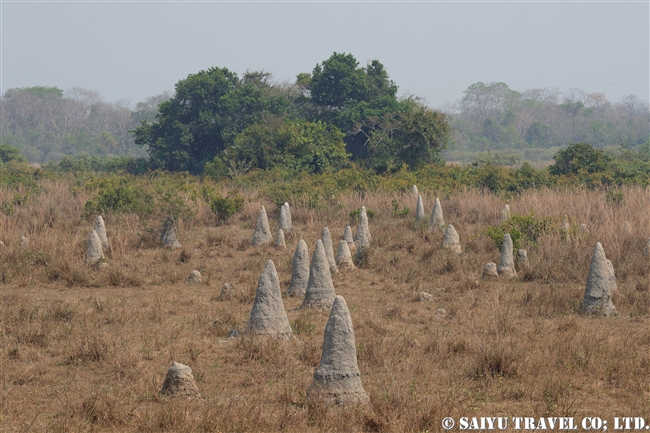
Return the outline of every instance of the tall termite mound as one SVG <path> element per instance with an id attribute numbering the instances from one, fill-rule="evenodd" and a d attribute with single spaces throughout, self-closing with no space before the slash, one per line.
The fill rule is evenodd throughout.
<path id="1" fill-rule="evenodd" d="M 357 361 L 355 340 L 351 317 L 346 302 L 342 296 L 336 296 L 331 309 L 328 321 L 325 328 L 320 364 L 314 373 L 312 383 L 307 392 L 308 400 L 313 401 L 315 398 L 328 404 L 351 405 L 367 403 L 368 397 L 362 385 Z"/>

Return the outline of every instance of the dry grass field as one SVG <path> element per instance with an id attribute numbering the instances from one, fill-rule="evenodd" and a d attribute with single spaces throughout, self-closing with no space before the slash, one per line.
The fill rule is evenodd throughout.
<path id="1" fill-rule="evenodd" d="M 178 237 L 183 247 L 174 251 L 158 247 L 158 231 L 146 228 L 134 215 L 104 215 L 112 250 L 107 256 L 108 267 L 98 271 L 84 267 L 85 246 L 95 218 L 80 219 L 87 194 L 71 192 L 65 184 L 51 182 L 44 193 L 0 219 L 0 237 L 7 246 L 0 250 L 1 329 L 1 432 L 324 432 L 440 432 L 442 417 L 477 416 L 636 416 L 650 419 L 650 297 L 649 262 L 643 251 L 650 234 L 650 191 L 625 188 L 623 203 L 607 202 L 604 192 L 529 191 L 509 201 L 513 214 L 560 217 L 566 213 L 573 224 L 587 223 L 588 232 L 567 242 L 559 233 L 546 234 L 528 252 L 531 267 L 513 280 L 486 281 L 479 278 L 487 261 L 499 261 L 499 249 L 483 231 L 498 222 L 504 199 L 470 190 L 441 199 L 446 223 L 455 225 L 465 252 L 459 257 L 442 249 L 443 234 L 415 228 L 413 218 L 415 203 L 409 195 L 340 196 L 319 210 L 292 207 L 294 231 L 287 235 L 287 250 L 250 246 L 259 205 L 265 204 L 273 233 L 277 228 L 278 209 L 247 191 L 243 210 L 218 227 L 206 204 L 193 204 L 197 217 L 179 222 Z M 300 237 L 306 240 L 311 254 L 324 226 L 329 227 L 336 247 L 350 218 L 349 212 L 363 205 L 377 213 L 369 223 L 373 239 L 366 266 L 332 276 L 337 293 L 346 298 L 354 326 L 361 380 L 371 402 L 366 407 L 346 408 L 306 405 L 305 394 L 319 361 L 327 313 L 298 310 L 302 299 L 284 297 L 283 301 L 296 338 L 286 341 L 226 336 L 231 329 L 245 330 L 260 273 L 269 258 L 274 261 L 284 290 L 290 280 L 292 255 Z M 619 316 L 608 318 L 578 315 L 593 246 L 598 240 L 616 269 L 618 289 L 612 297 Z M 179 401 L 158 395 L 172 360 L 191 366 L 203 399 Z M 224 282 L 233 283 L 236 295 L 232 303 L 217 300 Z M 395 198 L 412 212 L 405 218 L 394 217 L 390 203 Z M 194 268 L 202 273 L 203 283 L 189 284 L 186 278 Z M 24 234 L 31 240 L 28 249 L 21 248 L 17 239 Z M 431 302 L 418 302 L 421 290 L 434 295 Z M 425 209 L 430 214 L 435 195 L 426 196 Z M 0 190 L 0 202 L 14 193 Z M 623 230 L 624 221 L 630 222 L 633 232 Z"/>

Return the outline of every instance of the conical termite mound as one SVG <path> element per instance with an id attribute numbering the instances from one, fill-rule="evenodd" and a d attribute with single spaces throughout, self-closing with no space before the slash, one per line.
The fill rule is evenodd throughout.
<path id="1" fill-rule="evenodd" d="M 501 256 L 499 264 L 497 270 L 500 277 L 507 278 L 513 278 L 517 276 L 514 263 L 513 250 L 513 242 L 509 232 L 504 235 L 501 251 Z"/>
<path id="2" fill-rule="evenodd" d="M 335 292 L 329 267 L 322 241 L 318 239 L 312 258 L 308 283 L 306 289 L 305 298 L 300 308 L 324 309 L 326 310 L 330 309 L 335 297 Z"/>
<path id="3" fill-rule="evenodd" d="M 419 195 L 418 187 L 415 185 L 413 185 L 411 189 L 411 197 L 416 200 Z"/>
<path id="4" fill-rule="evenodd" d="M 292 262 L 292 275 L 287 292 L 288 296 L 304 296 L 305 294 L 309 279 L 310 272 L 310 268 L 308 248 L 306 243 L 302 238 L 297 244 Z"/>
<path id="5" fill-rule="evenodd" d="M 252 241 L 252 246 L 258 246 L 273 242 L 273 237 L 269 225 L 267 214 L 263 205 L 260 208 Z"/>
<path id="6" fill-rule="evenodd" d="M 338 270 L 333 249 L 333 244 L 331 236 L 328 227 L 325 227 L 322 232 L 321 240 L 322 240 L 328 262 L 329 264 L 330 270 L 333 274 L 338 273 Z"/>
<path id="7" fill-rule="evenodd" d="M 101 242 L 104 251 L 108 251 L 109 247 L 105 225 L 103 218 L 100 214 L 96 219 L 94 229 L 98 236 Z"/>
<path id="8" fill-rule="evenodd" d="M 462 253 L 462 248 L 460 244 L 459 236 L 454 226 L 450 224 L 446 228 L 444 237 L 443 242 L 443 246 L 450 251 L 458 254 Z"/>
<path id="9" fill-rule="evenodd" d="M 254 302 L 251 312 L 248 324 L 248 331 L 254 335 L 262 335 L 274 337 L 291 338 L 292 332 L 286 312 L 283 305 L 279 280 L 273 261 L 268 260 L 264 269 L 259 279 Z"/>
<path id="10" fill-rule="evenodd" d="M 510 208 L 508 204 L 505 204 L 501 212 L 500 217 L 500 222 L 502 223 L 506 221 L 510 218 L 511 214 Z"/>
<path id="11" fill-rule="evenodd" d="M 415 219 L 416 223 L 420 223 L 425 220 L 425 214 L 424 207 L 421 195 L 418 195 L 417 200 L 415 216 Z"/>
<path id="12" fill-rule="evenodd" d="M 161 236 L 161 242 L 165 247 L 174 249 L 176 248 L 180 248 L 181 246 L 177 239 L 176 232 L 176 226 L 174 218 L 170 215 L 165 221 L 163 225 Z"/>
<path id="13" fill-rule="evenodd" d="M 587 277 L 586 288 L 583 300 L 580 306 L 580 310 L 583 314 L 609 316 L 617 314 L 611 298 L 613 267 L 610 267 L 601 243 L 597 242 L 593 250 L 589 271 Z"/>
<path id="14" fill-rule="evenodd" d="M 338 249 L 336 257 L 336 261 L 338 265 L 341 269 L 348 268 L 354 269 L 354 265 L 351 254 L 350 250 L 349 245 L 345 240 L 341 240 L 339 243 Z"/>
<path id="15" fill-rule="evenodd" d="M 354 242 L 353 236 L 352 235 L 352 231 L 350 225 L 346 225 L 345 230 L 344 228 L 343 240 L 345 240 L 349 244 L 353 244 Z"/>
<path id="16" fill-rule="evenodd" d="M 355 340 L 351 317 L 346 302 L 342 296 L 336 296 L 332 306 L 327 324 L 325 328 L 320 364 L 314 373 L 312 383 L 307 392 L 308 401 L 318 400 L 328 404 L 350 405 L 365 404 L 369 400 L 362 385 L 357 361 Z"/>
<path id="17" fill-rule="evenodd" d="M 359 225 L 355 234 L 354 241 L 365 247 L 370 245 L 372 238 L 370 233 L 367 212 L 365 206 L 362 206 L 360 211 L 359 218 Z"/>
<path id="18" fill-rule="evenodd" d="M 91 233 L 87 242 L 87 247 L 85 261 L 85 265 L 94 265 L 104 259 L 104 256 L 101 241 L 96 231 L 94 229 Z"/>
<path id="19" fill-rule="evenodd" d="M 279 223 L 279 228 L 283 230 L 283 231 L 287 233 L 292 230 L 292 224 L 291 213 L 289 205 L 286 201 L 280 208 Z"/>
<path id="20" fill-rule="evenodd" d="M 429 225 L 429 230 L 432 230 L 436 228 L 440 228 L 445 227 L 444 219 L 440 201 L 438 197 L 436 197 L 435 203 L 433 208 L 431 217 Z"/>
<path id="21" fill-rule="evenodd" d="M 279 249 L 285 249 L 286 245 L 284 233 L 283 229 L 278 229 L 278 230 L 275 242 L 275 247 Z"/>

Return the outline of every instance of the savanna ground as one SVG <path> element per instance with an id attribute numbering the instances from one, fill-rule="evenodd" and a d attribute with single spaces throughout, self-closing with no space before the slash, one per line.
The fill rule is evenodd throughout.
<path id="1" fill-rule="evenodd" d="M 0 237 L 7 246 L 0 251 L 2 371 L 0 431 L 7 432 L 147 431 L 252 432 L 305 432 L 334 431 L 409 432 L 440 431 L 442 417 L 477 416 L 634 416 L 650 418 L 650 284 L 644 248 L 650 233 L 650 190 L 624 189 L 622 201 L 607 201 L 605 192 L 532 190 L 508 200 L 513 214 L 560 218 L 566 213 L 574 225 L 587 224 L 589 231 L 568 241 L 558 232 L 543 235 L 528 251 L 531 267 L 513 280 L 484 281 L 480 277 L 485 263 L 499 260 L 499 248 L 484 233 L 487 227 L 498 223 L 505 199 L 473 191 L 459 192 L 441 200 L 446 221 L 456 226 L 465 252 L 458 257 L 441 248 L 443 233 L 414 227 L 414 200 L 408 195 L 395 196 L 380 194 L 340 196 L 317 209 L 292 207 L 294 231 L 287 235 L 287 250 L 249 246 L 260 204 L 265 204 L 274 234 L 279 210 L 247 191 L 244 208 L 218 227 L 206 204 L 195 204 L 196 217 L 179 221 L 178 236 L 183 248 L 171 251 L 158 246 L 158 220 L 146 226 L 133 215 L 104 215 L 112 250 L 107 256 L 108 267 L 98 271 L 83 266 L 87 238 L 95 218 L 80 219 L 88 194 L 73 192 L 63 183 L 49 182 L 46 191 L 0 220 Z M 226 338 L 231 329 L 245 330 L 259 276 L 268 258 L 274 261 L 284 290 L 291 278 L 291 261 L 297 241 L 303 237 L 312 252 L 324 226 L 329 226 L 336 247 L 350 218 L 349 212 L 363 205 L 377 213 L 370 222 L 373 243 L 365 267 L 333 275 L 335 290 L 347 300 L 353 322 L 362 383 L 371 400 L 367 407 L 342 409 L 306 404 L 305 394 L 319 361 L 327 312 L 297 310 L 302 299 L 282 298 L 296 337 L 288 342 L 247 337 Z M 578 314 L 593 246 L 598 240 L 616 269 L 618 288 L 613 297 L 618 317 L 585 317 Z M 191 366 L 203 399 L 178 401 L 157 394 L 172 360 Z M 236 295 L 232 303 L 217 300 L 224 282 L 233 283 Z M 393 216 L 391 200 L 412 209 L 407 218 Z M 187 284 L 187 277 L 194 268 L 203 273 L 201 284 Z M 433 295 L 432 302 L 418 302 L 421 290 Z M 429 215 L 435 196 L 427 192 L 425 206 Z M 31 242 L 22 250 L 17 239 L 25 233 Z M 630 222 L 632 232 L 623 229 L 624 220 Z"/>

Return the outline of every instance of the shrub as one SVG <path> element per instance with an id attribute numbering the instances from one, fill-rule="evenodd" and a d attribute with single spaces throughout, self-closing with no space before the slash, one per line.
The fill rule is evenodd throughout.
<path id="1" fill-rule="evenodd" d="M 557 152 L 554 157 L 555 163 L 549 167 L 550 173 L 554 175 L 577 175 L 585 173 L 594 173 L 606 171 L 611 158 L 601 150 L 595 148 L 587 143 L 571 143 L 568 147 Z"/>
<path id="2" fill-rule="evenodd" d="M 244 203 L 244 199 L 237 190 L 229 190 L 226 197 L 214 197 L 210 203 L 210 208 L 217 216 L 218 222 L 222 223 L 235 213 L 241 210 Z"/>
<path id="3" fill-rule="evenodd" d="M 4 200 L 0 205 L 0 212 L 6 216 L 10 216 L 14 214 L 15 212 L 15 208 L 14 203 L 10 201 Z"/>
<path id="4" fill-rule="evenodd" d="M 216 156 L 211 162 L 207 162 L 204 167 L 204 174 L 215 180 L 219 180 L 228 177 L 228 168 L 221 158 L 218 157 L 220 156 Z"/>
<path id="5" fill-rule="evenodd" d="M 146 176 L 117 175 L 94 178 L 82 183 L 85 190 L 94 194 L 85 204 L 82 214 L 82 218 L 95 214 L 103 214 L 109 211 L 113 213 L 135 213 L 140 217 L 142 222 L 146 224 L 145 219 L 158 219 L 172 214 L 175 218 L 190 219 L 195 216 L 197 210 L 193 206 L 202 196 L 208 204 L 212 197 L 217 195 L 213 187 L 205 184 L 201 185 L 198 178 L 190 176 L 186 173 L 169 173 L 158 171 L 152 171 Z"/>
<path id="6" fill-rule="evenodd" d="M 105 182 L 105 185 L 99 189 L 95 196 L 90 199 L 85 203 L 82 215 L 84 218 L 91 215 L 98 214 L 105 214 L 108 210 L 115 213 L 134 212 L 143 215 L 149 215 L 153 212 L 152 205 L 152 197 L 145 191 L 127 178 L 116 178 Z"/>
<path id="7" fill-rule="evenodd" d="M 513 242 L 513 248 L 516 250 L 521 248 L 525 245 L 536 245 L 539 237 L 545 233 L 556 230 L 558 226 L 558 221 L 552 217 L 548 217 L 540 219 L 531 214 L 525 216 L 512 214 L 507 220 L 497 225 L 489 227 L 486 231 L 486 235 L 492 239 L 500 249 L 503 242 L 503 238 L 506 233 L 509 233 Z"/>
<path id="8" fill-rule="evenodd" d="M 171 189 L 166 191 L 162 194 L 158 194 L 160 202 L 156 204 L 158 209 L 162 209 L 164 214 L 170 214 L 178 218 L 188 219 L 194 216 L 195 214 L 194 210 L 188 206 L 180 195 L 178 195 L 176 191 Z"/>
<path id="9" fill-rule="evenodd" d="M 5 163 L 11 161 L 15 161 L 21 163 L 25 163 L 28 161 L 21 154 L 19 149 L 3 143 L 0 143 L 0 166 Z"/>
<path id="10" fill-rule="evenodd" d="M 410 209 L 408 207 L 404 206 L 402 210 L 399 210 L 399 202 L 395 199 L 392 200 L 392 204 L 393 210 L 392 208 L 392 213 L 394 217 L 406 217 L 409 213 Z"/>
<path id="11" fill-rule="evenodd" d="M 355 222 L 358 222 L 361 210 L 360 208 L 355 210 L 354 210 L 349 213 L 349 217 Z M 366 212 L 369 220 L 373 219 L 375 215 L 375 211 L 366 208 Z"/>
<path id="12" fill-rule="evenodd" d="M 22 189 L 34 193 L 42 191 L 43 187 L 39 183 L 39 181 L 42 177 L 43 173 L 41 170 L 33 168 L 24 163 L 14 160 L 13 160 L 0 164 L 0 187 L 4 188 L 7 187 L 14 189 Z"/>

